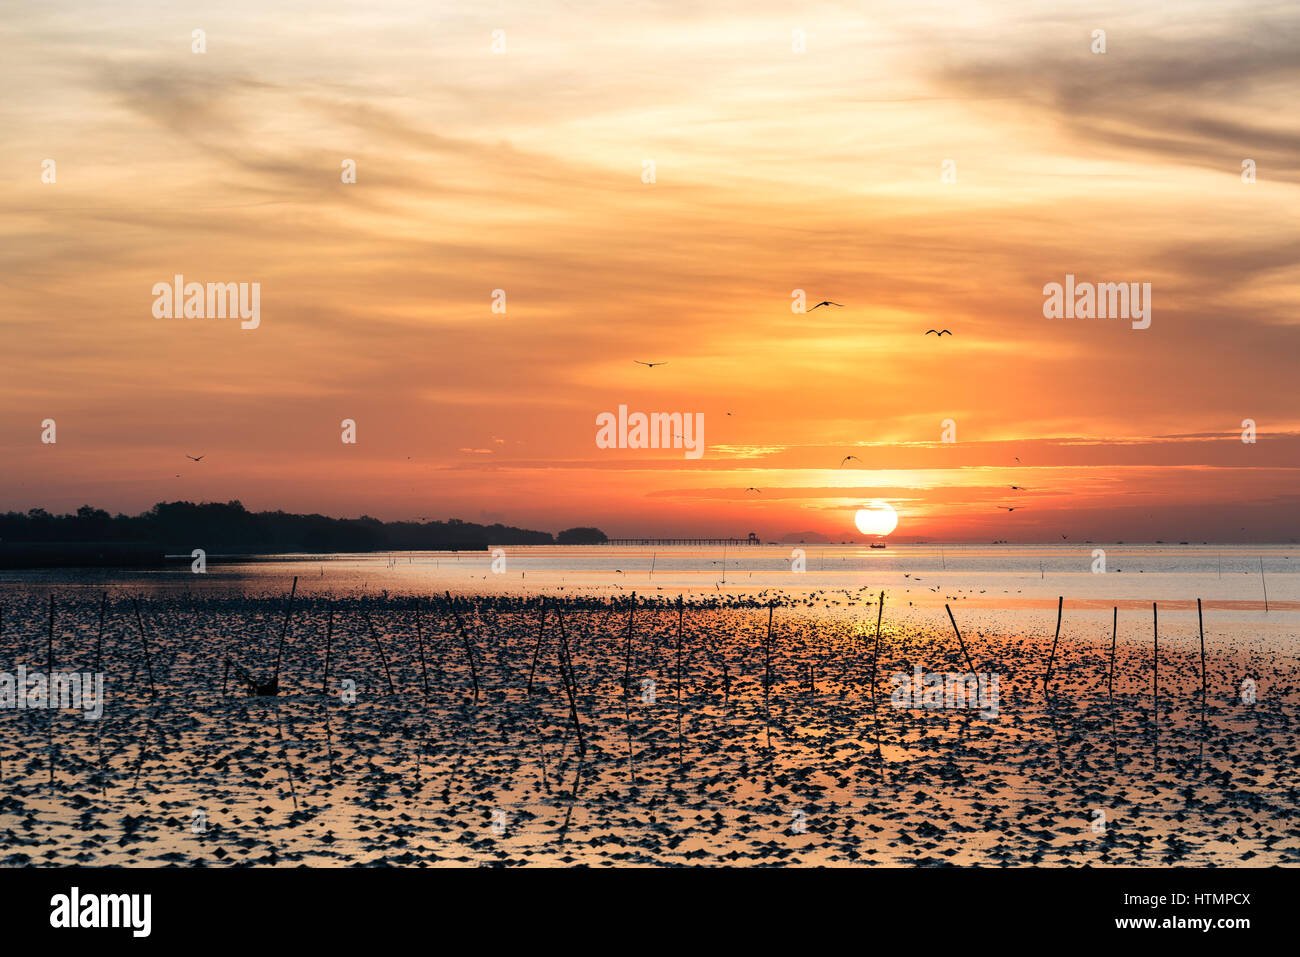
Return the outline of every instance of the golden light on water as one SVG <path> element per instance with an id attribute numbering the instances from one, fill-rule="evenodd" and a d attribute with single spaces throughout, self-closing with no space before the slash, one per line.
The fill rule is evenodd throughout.
<path id="1" fill-rule="evenodd" d="M 898 518 L 896 511 L 889 504 L 876 499 L 864 508 L 857 511 L 855 515 L 855 524 L 859 531 L 866 535 L 885 536 L 891 533 L 897 528 Z"/>

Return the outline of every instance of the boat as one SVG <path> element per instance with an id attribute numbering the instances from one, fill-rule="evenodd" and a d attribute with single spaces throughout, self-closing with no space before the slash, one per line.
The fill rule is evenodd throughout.
<path id="1" fill-rule="evenodd" d="M 873 549 L 883 549 L 887 547 L 885 543 L 881 542 L 874 542 L 870 543 L 869 547 Z"/>

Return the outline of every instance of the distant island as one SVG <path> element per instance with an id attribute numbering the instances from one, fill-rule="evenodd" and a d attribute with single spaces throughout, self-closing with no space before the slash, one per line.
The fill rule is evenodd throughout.
<path id="1" fill-rule="evenodd" d="M 814 531 L 803 531 L 791 532 L 781 537 L 778 541 L 783 544 L 795 543 L 802 544 L 808 543 L 815 544 L 834 544 L 834 540 L 824 534 Z"/>
<path id="2" fill-rule="evenodd" d="M 112 514 L 86 505 L 69 514 L 55 515 L 39 508 L 0 515 L 0 567 L 28 567 L 46 565 L 122 565 L 160 561 L 165 553 L 187 553 L 198 547 L 211 554 L 242 554 L 360 552 L 392 550 L 482 549 L 502 545 L 602 544 L 607 538 L 599 529 L 582 527 L 563 530 L 558 535 L 497 524 L 484 525 L 458 520 L 385 522 L 365 515 L 354 520 L 279 511 L 249 512 L 239 501 L 202 503 L 161 502 L 139 515 Z"/>

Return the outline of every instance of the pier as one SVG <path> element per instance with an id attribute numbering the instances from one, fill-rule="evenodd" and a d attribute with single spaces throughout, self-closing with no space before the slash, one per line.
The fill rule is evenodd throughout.
<path id="1" fill-rule="evenodd" d="M 612 546 L 693 546 L 756 545 L 762 544 L 756 536 L 752 535 L 748 538 L 697 538 L 685 539 L 634 538 L 608 539 L 604 544 Z"/>

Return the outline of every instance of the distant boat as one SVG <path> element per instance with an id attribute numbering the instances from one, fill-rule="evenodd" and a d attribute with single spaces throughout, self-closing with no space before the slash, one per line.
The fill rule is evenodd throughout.
<path id="1" fill-rule="evenodd" d="M 883 549 L 887 547 L 886 543 L 880 542 L 874 542 L 870 543 L 869 547 L 873 549 Z"/>

